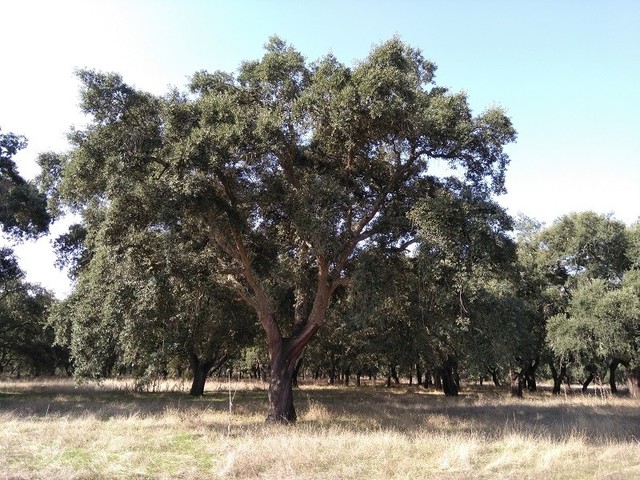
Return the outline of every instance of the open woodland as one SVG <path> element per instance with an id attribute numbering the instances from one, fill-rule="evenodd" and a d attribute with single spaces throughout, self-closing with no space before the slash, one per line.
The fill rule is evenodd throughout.
<path id="1" fill-rule="evenodd" d="M 50 379 L 19 381 L 3 379 L 0 383 L 0 478 L 217 478 L 329 479 L 350 478 L 396 479 L 403 478 L 572 478 L 638 478 L 640 471 L 640 409 L 637 400 L 612 396 L 604 389 L 581 394 L 579 385 L 557 397 L 544 389 L 524 399 L 513 399 L 506 390 L 490 386 L 466 385 L 455 399 L 421 387 L 402 386 L 387 388 L 382 386 L 340 387 L 306 384 L 295 392 L 299 415 L 296 427 L 265 423 L 267 385 L 261 382 L 211 382 L 204 396 L 190 397 L 183 393 L 188 384 L 164 381 L 156 385 L 156 392 L 135 393 L 124 380 L 74 386 L 70 380 Z"/>
<path id="2" fill-rule="evenodd" d="M 516 140 L 516 130 L 501 107 L 473 113 L 464 92 L 453 93 L 435 83 L 436 66 L 396 37 L 372 49 L 368 57 L 349 68 L 330 54 L 313 62 L 276 36 L 267 42 L 262 59 L 242 63 L 237 73 L 196 71 L 187 89 L 159 96 L 135 89 L 115 73 L 79 70 L 81 108 L 89 123 L 69 133 L 70 151 L 40 154 L 41 174 L 31 183 L 20 177 L 12 158 L 27 140 L 13 133 L 0 134 L 0 226 L 15 239 L 43 236 L 53 221 L 72 213 L 78 221 L 54 241 L 59 266 L 67 268 L 75 288 L 65 300 L 27 282 L 10 247 L 0 250 L 0 474 L 8 478 L 173 478 L 215 475 L 225 478 L 540 478 L 637 478 L 640 474 L 640 223 L 627 225 L 611 215 L 571 211 L 547 226 L 525 216 L 511 218 L 495 199 L 503 192 L 509 158 L 503 147 Z"/>

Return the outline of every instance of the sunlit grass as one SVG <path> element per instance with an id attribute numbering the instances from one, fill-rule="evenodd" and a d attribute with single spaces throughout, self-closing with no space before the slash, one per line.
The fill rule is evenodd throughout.
<path id="1" fill-rule="evenodd" d="M 266 426 L 266 386 L 260 382 L 211 382 L 205 396 L 193 399 L 184 393 L 188 390 L 169 383 L 153 393 L 130 392 L 122 381 L 74 386 L 71 380 L 59 380 L 0 381 L 0 478 L 279 478 L 319 479 L 360 478 L 385 479 L 408 478 L 640 478 L 640 403 L 634 399 L 580 394 L 555 397 L 543 392 L 518 401 L 495 389 L 465 389 L 459 398 L 445 398 L 441 394 L 416 388 L 348 387 L 304 386 L 295 393 L 299 419 L 297 426 Z M 234 402 L 229 412 L 229 391 Z"/>

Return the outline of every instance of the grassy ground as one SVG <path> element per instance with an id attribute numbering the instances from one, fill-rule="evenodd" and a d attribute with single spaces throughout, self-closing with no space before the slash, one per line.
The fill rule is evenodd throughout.
<path id="1" fill-rule="evenodd" d="M 544 392 L 517 401 L 492 388 L 467 388 L 459 398 L 446 398 L 439 394 L 405 386 L 396 388 L 303 386 L 295 395 L 300 420 L 296 426 L 266 426 L 266 392 L 261 384 L 231 383 L 232 409 L 229 413 L 229 384 L 210 384 L 206 396 L 192 399 L 183 392 L 185 384 L 160 384 L 156 393 L 132 393 L 120 383 L 74 387 L 71 381 L 0 381 L 0 478 L 58 479 L 103 478 L 235 478 L 320 479 L 365 478 L 369 479 L 466 478 L 640 478 L 640 402 L 627 398 L 578 394 L 553 397 Z"/>

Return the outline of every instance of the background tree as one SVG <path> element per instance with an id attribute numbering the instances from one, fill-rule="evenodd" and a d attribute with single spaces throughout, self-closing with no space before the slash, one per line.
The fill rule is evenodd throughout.
<path id="1" fill-rule="evenodd" d="M 485 190 L 473 188 L 450 178 L 441 188 L 417 202 L 411 214 L 419 229 L 421 242 L 417 261 L 422 283 L 419 287 L 418 304 L 424 309 L 433 349 L 439 359 L 438 369 L 441 373 L 445 394 L 458 395 L 458 369 L 460 361 L 466 361 L 468 367 L 482 365 L 486 372 L 500 368 L 495 362 L 501 356 L 495 348 L 496 357 L 492 359 L 488 350 L 481 354 L 482 345 L 493 343 L 491 325 L 506 327 L 509 322 L 517 322 L 510 314 L 508 319 L 500 316 L 520 309 L 497 308 L 507 297 L 500 291 L 514 275 L 515 247 L 508 234 L 512 227 L 511 218 L 493 201 Z"/>
<path id="2" fill-rule="evenodd" d="M 615 393 L 615 368 L 621 362 L 626 363 L 628 359 L 617 355 L 610 341 L 606 341 L 607 347 L 597 347 L 610 335 L 593 324 L 597 315 L 593 312 L 587 313 L 588 308 L 596 308 L 595 302 L 587 307 L 586 298 L 590 295 L 602 295 L 600 299 L 593 298 L 593 302 L 604 301 L 607 290 L 620 288 L 633 261 L 629 258 L 629 239 L 626 225 L 608 216 L 600 215 L 590 212 L 567 214 L 539 235 L 540 258 L 547 271 L 555 272 L 547 297 L 550 301 L 547 307 L 551 314 L 548 323 L 547 340 L 553 351 L 565 365 L 570 359 L 584 367 L 586 377 L 583 383 L 584 390 L 599 372 L 610 370 L 610 383 Z M 615 330 L 615 319 L 610 327 Z"/>
<path id="3" fill-rule="evenodd" d="M 640 363 L 640 345 L 638 332 L 640 332 L 640 276 L 637 271 L 630 271 L 623 278 L 619 287 L 609 284 L 601 279 L 585 279 L 576 289 L 570 301 L 566 314 L 552 317 L 549 322 L 549 338 L 555 351 L 560 354 L 571 355 L 588 365 L 615 361 L 628 367 L 630 393 L 634 396 L 639 395 L 638 378 L 635 372 Z M 615 370 L 612 370 L 610 380 L 615 389 Z M 597 372 L 594 366 L 594 377 Z"/>
<path id="4" fill-rule="evenodd" d="M 27 283 L 11 248 L 3 247 L 0 251 L 0 370 L 8 368 L 14 371 L 36 374 L 45 373 L 53 373 L 65 361 L 65 352 L 52 347 L 53 339 L 53 332 L 45 326 L 46 315 L 53 300 L 51 294 L 36 286 Z M 50 220 L 46 207 L 46 197 L 39 193 L 34 183 L 27 181 L 20 176 L 13 158 L 18 151 L 26 146 L 26 138 L 10 133 L 6 134 L 0 133 L 0 228 L 3 233 L 14 239 L 34 238 L 47 232 Z"/>
<path id="5" fill-rule="evenodd" d="M 53 301 L 53 296 L 44 289 L 26 282 L 16 258 L 8 248 L 0 248 L 0 372 L 8 370 L 19 375 L 24 373 L 35 375 L 46 374 L 53 375 L 58 368 L 65 370 L 68 368 L 67 355 L 63 349 L 53 347 L 54 338 L 53 332 L 47 325 L 47 315 Z"/>
<path id="6" fill-rule="evenodd" d="M 5 233 L 18 238 L 33 237 L 47 232 L 50 220 L 46 208 L 46 197 L 39 193 L 34 183 L 26 181 L 18 172 L 13 158 L 18 151 L 26 147 L 27 142 L 24 137 L 10 133 L 4 134 L 0 132 L 0 227 Z"/>
<path id="7" fill-rule="evenodd" d="M 252 344 L 255 336 L 255 322 L 245 306 L 234 293 L 210 281 L 209 259 L 204 256 L 198 242 L 165 216 L 165 224 L 152 224 L 158 213 L 154 210 L 157 203 L 143 203 L 144 197 L 131 192 L 128 201 L 104 206 L 87 206 L 83 212 L 87 227 L 75 225 L 55 242 L 60 264 L 70 267 L 70 273 L 78 282 L 70 296 L 54 308 L 51 321 L 57 328 L 59 343 L 70 346 L 78 376 L 91 378 L 109 376 L 116 372 L 125 372 L 137 376 L 140 388 L 169 373 L 172 368 L 179 373 L 189 368 L 193 376 L 191 395 L 202 395 L 207 377 L 239 357 L 243 348 Z M 117 244 L 109 239 L 117 236 Z"/>
<path id="8" fill-rule="evenodd" d="M 291 384 L 296 362 L 325 319 L 335 290 L 348 284 L 353 267 L 371 246 L 385 245 L 401 250 L 413 241 L 414 229 L 406 214 L 416 200 L 434 188 L 447 188 L 427 175 L 430 160 L 439 159 L 458 169 L 463 182 L 477 189 L 501 193 L 508 158 L 501 148 L 516 137 L 510 121 L 499 108 L 473 117 L 464 94 L 453 94 L 433 84 L 435 67 L 418 52 L 394 38 L 380 46 L 354 68 L 345 67 L 330 55 L 308 66 L 300 53 L 275 37 L 268 42 L 263 59 L 242 64 L 237 75 L 200 72 L 193 76 L 190 95 L 173 92 L 161 99 L 138 91 L 123 83 L 119 76 L 84 71 L 79 74 L 83 82 L 82 109 L 94 119 L 87 128 L 71 135 L 75 147 L 62 166 L 58 191 L 66 204 L 82 210 L 95 203 L 107 209 L 136 199 L 131 195 L 153 196 L 159 217 L 146 228 L 165 227 L 164 214 L 170 211 L 182 231 L 201 239 L 209 260 L 210 281 L 233 289 L 254 310 L 266 336 L 270 357 L 269 420 L 280 422 L 296 421 Z M 106 215 L 104 221 L 120 227 L 127 224 L 127 217 Z M 117 246 L 120 237 L 101 227 L 110 242 Z"/>

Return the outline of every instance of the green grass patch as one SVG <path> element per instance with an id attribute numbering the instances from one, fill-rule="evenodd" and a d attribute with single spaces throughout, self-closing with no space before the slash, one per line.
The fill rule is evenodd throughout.
<path id="1" fill-rule="evenodd" d="M 71 448 L 62 452 L 60 459 L 61 463 L 66 465 L 70 467 L 74 470 L 82 470 L 91 465 L 92 461 L 92 454 L 88 451 L 84 449 L 80 448 Z"/>

